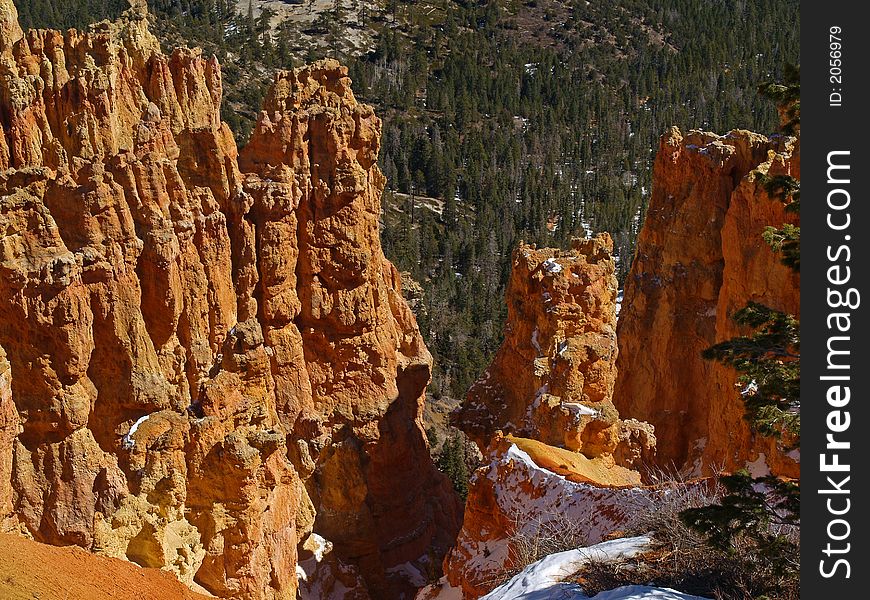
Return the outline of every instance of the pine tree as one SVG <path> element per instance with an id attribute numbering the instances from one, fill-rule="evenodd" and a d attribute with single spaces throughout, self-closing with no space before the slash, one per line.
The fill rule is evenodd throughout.
<path id="1" fill-rule="evenodd" d="M 776 437 L 786 451 L 799 446 L 800 426 L 800 355 L 799 323 L 794 317 L 757 303 L 752 302 L 734 314 L 734 321 L 755 331 L 749 335 L 736 337 L 710 347 L 702 353 L 703 358 L 722 362 L 736 370 L 746 411 L 745 415 L 752 428 L 765 437 Z"/>
<path id="2" fill-rule="evenodd" d="M 469 477 L 464 446 L 461 434 L 455 432 L 444 444 L 440 455 L 437 462 L 438 468 L 450 479 L 455 491 L 464 501 L 467 497 L 468 489 Z"/>

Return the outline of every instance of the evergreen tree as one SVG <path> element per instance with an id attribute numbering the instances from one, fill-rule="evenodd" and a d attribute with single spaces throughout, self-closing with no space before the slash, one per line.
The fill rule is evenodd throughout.
<path id="1" fill-rule="evenodd" d="M 462 434 L 454 433 L 449 439 L 445 441 L 437 462 L 438 467 L 450 480 L 457 494 L 464 500 L 467 498 L 468 492 L 469 476 Z"/>

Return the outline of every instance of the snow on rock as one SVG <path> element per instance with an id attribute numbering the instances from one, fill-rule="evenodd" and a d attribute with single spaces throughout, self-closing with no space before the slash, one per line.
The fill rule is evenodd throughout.
<path id="1" fill-rule="evenodd" d="M 532 538 L 539 532 L 570 525 L 585 544 L 595 544 L 614 531 L 627 527 L 638 511 L 653 504 L 660 495 L 660 491 L 644 487 L 604 487 L 591 483 L 572 480 L 539 466 L 528 453 L 512 444 L 487 465 L 477 470 L 471 480 L 463 527 L 453 548 L 445 561 L 445 571 L 449 585 L 462 588 L 466 598 L 476 598 L 490 591 L 500 575 L 510 568 L 511 546 L 516 537 Z"/>
<path id="2" fill-rule="evenodd" d="M 445 575 L 436 583 L 428 585 L 418 591 L 415 600 L 465 600 L 461 587 L 451 585 Z"/>
<path id="3" fill-rule="evenodd" d="M 539 338 L 539 334 L 540 332 L 537 326 L 535 328 L 532 335 L 531 342 L 532 346 L 534 347 L 538 354 L 538 356 L 543 356 L 543 351 L 540 345 Z"/>
<path id="4" fill-rule="evenodd" d="M 687 594 L 668 588 L 656 588 L 648 586 L 636 585 L 626 586 L 600 593 L 591 598 L 591 600 L 709 600 L 702 597 Z M 586 600 L 587 596 L 582 595 L 574 597 L 577 600 Z"/>
<path id="5" fill-rule="evenodd" d="M 587 547 L 551 554 L 528 566 L 507 582 L 484 596 L 480 600 L 543 600 L 553 598 L 588 598 L 577 583 L 565 581 L 590 561 L 610 561 L 639 554 L 650 542 L 650 538 L 644 536 L 607 541 Z"/>
<path id="6" fill-rule="evenodd" d="M 353 600 L 367 598 L 366 587 L 357 569 L 339 559 L 333 551 L 333 543 L 316 533 L 311 533 L 303 543 L 296 569 L 296 573 L 299 585 L 297 592 L 297 600 Z"/>
<path id="7" fill-rule="evenodd" d="M 582 415 L 590 416 L 594 416 L 598 414 L 598 411 L 578 402 L 565 402 L 561 402 L 561 406 L 571 412 L 575 419 L 579 419 Z"/>
<path id="8" fill-rule="evenodd" d="M 131 427 L 128 433 L 122 437 L 122 446 L 126 449 L 132 449 L 135 445 L 135 441 L 133 438 L 133 436 L 138 429 L 150 416 L 150 414 L 146 414 L 138 419 Z"/>
<path id="9" fill-rule="evenodd" d="M 527 566 L 509 580 L 483 596 L 481 600 L 695 600 L 708 600 L 708 599 L 679 592 L 672 589 L 638 585 L 625 586 L 603 592 L 591 597 L 587 595 L 579 584 L 568 580 L 591 561 L 606 562 L 634 556 L 642 552 L 650 543 L 650 538 L 646 536 L 610 540 L 589 546 L 552 554 Z M 444 577 L 437 583 L 423 588 L 417 595 L 417 600 L 467 600 L 473 596 L 464 595 L 461 587 L 452 584 Z"/>
<path id="10" fill-rule="evenodd" d="M 608 541 L 588 547 L 552 554 L 528 566 L 510 580 L 483 597 L 481 600 L 547 600 L 556 598 L 569 600 L 707 600 L 700 597 L 686 594 L 667 588 L 658 588 L 638 585 L 626 586 L 600 593 L 592 597 L 586 595 L 580 585 L 566 580 L 590 561 L 605 562 L 633 556 L 641 552 L 651 542 L 647 536 L 642 536 Z"/>
<path id="11" fill-rule="evenodd" d="M 562 266 L 558 263 L 552 258 L 547 258 L 542 264 L 542 268 L 549 273 L 554 274 L 558 273 L 562 271 Z"/>
<path id="12" fill-rule="evenodd" d="M 414 564 L 410 562 L 406 562 L 386 570 L 387 575 L 397 575 L 410 583 L 414 586 L 418 588 L 425 586 L 427 582 L 426 578 Z"/>
<path id="13" fill-rule="evenodd" d="M 767 463 L 766 455 L 760 452 L 756 460 L 751 462 L 747 462 L 746 467 L 752 477 L 757 478 L 763 477 L 771 474 L 771 471 Z"/>

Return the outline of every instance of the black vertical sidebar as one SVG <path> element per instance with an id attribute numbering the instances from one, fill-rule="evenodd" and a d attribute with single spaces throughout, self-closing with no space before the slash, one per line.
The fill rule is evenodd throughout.
<path id="1" fill-rule="evenodd" d="M 870 133 L 870 96 L 867 85 L 870 38 L 863 2 L 832 1 L 824 2 L 801 1 L 801 383 L 801 597 L 808 600 L 866 598 L 867 579 L 870 575 L 870 532 L 866 526 L 870 484 L 870 329 L 870 287 L 867 283 L 870 272 Z"/>

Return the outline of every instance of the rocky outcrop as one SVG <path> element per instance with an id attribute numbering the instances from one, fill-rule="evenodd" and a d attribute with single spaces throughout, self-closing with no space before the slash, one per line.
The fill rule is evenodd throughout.
<path id="1" fill-rule="evenodd" d="M 523 550 L 556 535 L 570 534 L 578 544 L 595 543 L 627 524 L 632 514 L 652 501 L 657 492 L 642 487 L 641 466 L 651 463 L 656 444 L 652 426 L 632 419 L 621 420 L 612 400 L 617 358 L 616 327 L 617 286 L 611 236 L 605 233 L 590 239 L 574 239 L 568 252 L 522 245 L 515 251 L 507 295 L 508 315 L 504 342 L 488 369 L 469 391 L 466 400 L 452 418 L 483 450 L 487 464 L 476 471 L 470 484 L 462 531 L 444 563 L 445 578 L 423 590 L 417 598 L 447 598 L 460 593 L 466 599 L 479 598 L 526 564 Z"/>
<path id="2" fill-rule="evenodd" d="M 537 548 L 558 548 L 560 544 L 578 546 L 597 543 L 613 532 L 629 527 L 637 514 L 651 509 L 665 491 L 641 486 L 639 473 L 628 469 L 610 466 L 600 458 L 586 459 L 582 454 L 549 446 L 533 440 L 509 436 L 495 440 L 490 450 L 491 461 L 476 472 L 471 482 L 463 526 L 455 545 L 445 560 L 445 577 L 441 582 L 421 591 L 417 599 L 457 597 L 452 592 L 468 600 L 483 596 L 537 557 L 531 556 Z"/>
<path id="3" fill-rule="evenodd" d="M 443 554 L 458 528 L 460 508 L 447 480 L 432 465 L 419 418 L 432 361 L 400 291 L 400 276 L 380 250 L 377 219 L 384 178 L 376 166 L 381 124 L 370 108 L 355 101 L 346 70 L 330 60 L 276 76 L 250 141 L 239 157 L 230 130 L 220 119 L 221 75 L 217 61 L 183 48 L 165 56 L 149 32 L 143 7 L 130 10 L 116 23 L 101 22 L 91 32 L 19 31 L 11 0 L 0 0 L 0 113 L 5 134 L 0 139 L 0 337 L 10 368 L 0 373 L 0 509 L 11 500 L 15 517 L 7 524 L 45 543 L 76 546 L 174 572 L 181 580 L 223 597 L 253 599 L 296 598 L 298 548 L 315 531 L 332 544 L 337 558 L 358 570 L 371 597 L 388 598 L 413 585 L 394 566 Z"/>
<path id="4" fill-rule="evenodd" d="M 497 431 L 512 433 L 579 452 L 588 457 L 616 458 L 625 466 L 638 466 L 653 451 L 655 440 L 651 427 L 633 420 L 621 421 L 612 401 L 613 387 L 616 376 L 616 283 L 612 241 L 607 233 L 591 239 L 574 239 L 570 250 L 539 249 L 523 244 L 514 252 L 512 272 L 506 295 L 508 314 L 504 341 L 491 365 L 469 391 L 466 399 L 453 421 L 484 450 Z"/>
<path id="5" fill-rule="evenodd" d="M 614 401 L 618 410 L 655 425 L 658 460 L 707 471 L 717 467 L 738 468 L 752 461 L 759 470 L 765 464 L 777 474 L 798 476 L 797 463 L 777 450 L 772 442 L 753 436 L 746 421 L 734 370 L 701 358 L 701 352 L 715 343 L 742 334 L 731 316 L 751 300 L 791 314 L 799 315 L 799 276 L 783 265 L 761 237 L 766 226 L 797 222 L 797 215 L 785 213 L 781 202 L 768 197 L 756 174 L 789 174 L 799 179 L 799 140 L 777 136 L 770 138 L 744 131 L 733 131 L 724 136 L 695 131 L 684 134 L 675 128 L 662 138 L 655 164 L 652 197 L 627 282 L 618 328 L 619 356 Z"/>

